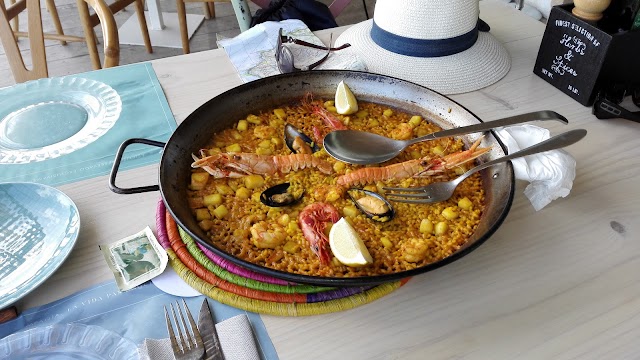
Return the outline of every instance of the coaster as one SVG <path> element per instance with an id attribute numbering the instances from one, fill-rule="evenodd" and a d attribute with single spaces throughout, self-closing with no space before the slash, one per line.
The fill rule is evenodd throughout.
<path id="1" fill-rule="evenodd" d="M 189 247 L 199 250 L 192 238 L 183 240 L 175 222 L 167 213 L 164 204 L 161 199 L 157 206 L 156 223 L 158 239 L 169 255 L 169 263 L 180 277 L 196 290 L 222 303 L 248 311 L 273 315 L 288 316 L 301 316 L 314 315 L 342 311 L 366 304 L 390 293 L 406 283 L 408 279 L 383 284 L 373 287 L 355 287 L 335 288 L 331 290 L 322 287 L 307 285 L 295 285 L 291 284 L 286 286 L 261 282 L 254 279 L 238 279 L 239 275 L 230 276 L 229 274 L 221 275 L 238 282 L 252 283 L 257 289 L 245 287 L 233 282 L 222 279 L 198 261 L 189 251 Z M 317 292 L 303 293 L 290 292 L 288 293 L 274 292 L 278 290 L 293 291 L 299 286 L 304 287 L 304 291 L 313 289 Z M 215 265 L 211 259 L 205 260 L 206 256 L 202 253 L 197 257 L 209 266 Z M 223 269 L 213 269 L 222 274 Z M 322 289 L 326 291 L 317 291 Z"/>

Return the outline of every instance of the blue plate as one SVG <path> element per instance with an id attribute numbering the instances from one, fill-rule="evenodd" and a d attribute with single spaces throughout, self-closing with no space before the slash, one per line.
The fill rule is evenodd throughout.
<path id="1" fill-rule="evenodd" d="M 48 278 L 65 260 L 75 244 L 79 231 L 80 220 L 78 210 L 70 198 L 55 188 L 41 184 L 29 183 L 0 183 L 0 309 L 12 304 L 33 290 Z"/>

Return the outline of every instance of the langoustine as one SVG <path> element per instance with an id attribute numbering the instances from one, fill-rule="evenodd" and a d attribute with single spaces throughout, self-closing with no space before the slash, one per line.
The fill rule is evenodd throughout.
<path id="1" fill-rule="evenodd" d="M 411 160 L 382 167 L 369 167 L 361 168 L 341 176 L 337 178 L 336 182 L 338 185 L 347 187 L 355 185 L 363 185 L 376 182 L 376 181 L 397 180 L 413 177 L 421 177 L 432 176 L 453 168 L 475 159 L 491 150 L 491 148 L 479 148 L 481 137 L 468 150 L 462 151 L 447 155 L 441 158 L 435 158 L 430 156 L 419 159 Z"/>
<path id="2" fill-rule="evenodd" d="M 220 153 L 200 158 L 193 154 L 194 161 L 191 166 L 194 168 L 202 168 L 216 178 L 225 178 L 229 177 L 234 178 L 255 174 L 266 175 L 271 175 L 279 173 L 286 173 L 311 167 L 316 168 L 323 173 L 328 174 L 332 173 L 332 164 L 326 161 L 309 154 L 271 155 L 260 155 L 248 153 Z"/>

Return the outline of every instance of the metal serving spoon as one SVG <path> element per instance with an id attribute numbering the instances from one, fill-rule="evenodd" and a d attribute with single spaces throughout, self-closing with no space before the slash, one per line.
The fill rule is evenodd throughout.
<path id="1" fill-rule="evenodd" d="M 588 132 L 584 129 L 576 129 L 550 138 L 544 141 L 508 155 L 486 162 L 471 169 L 453 180 L 445 182 L 435 182 L 425 186 L 410 188 L 390 188 L 384 187 L 388 199 L 392 201 L 411 203 L 429 204 L 444 201 L 450 198 L 459 184 L 471 175 L 495 164 L 530 155 L 561 148 L 575 143 L 585 137 Z"/>
<path id="2" fill-rule="evenodd" d="M 324 137 L 324 149 L 334 158 L 347 163 L 364 165 L 381 163 L 393 158 L 402 152 L 406 147 L 419 142 L 432 140 L 440 138 L 485 131 L 495 128 L 537 120 L 556 120 L 568 125 L 568 120 L 563 116 L 553 111 L 543 110 L 509 117 L 498 120 L 436 132 L 425 136 L 407 140 L 396 140 L 368 132 L 353 130 L 335 130 Z"/>

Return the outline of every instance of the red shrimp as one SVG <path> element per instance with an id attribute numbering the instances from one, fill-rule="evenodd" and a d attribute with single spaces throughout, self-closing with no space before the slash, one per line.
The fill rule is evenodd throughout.
<path id="1" fill-rule="evenodd" d="M 314 101 L 311 93 L 306 93 L 301 104 L 314 114 L 318 115 L 323 121 L 327 128 L 323 129 L 316 126 L 312 128 L 314 139 L 317 144 L 322 144 L 324 137 L 329 132 L 335 130 L 344 130 L 348 128 L 340 121 L 341 120 L 316 101 Z"/>
<path id="2" fill-rule="evenodd" d="M 331 260 L 331 251 L 329 245 L 329 241 L 325 233 L 327 222 L 335 223 L 340 219 L 340 215 L 337 209 L 332 205 L 325 203 L 315 203 L 305 207 L 299 214 L 298 218 L 303 234 L 310 244 L 312 250 L 319 258 L 321 264 L 328 265 Z"/>

